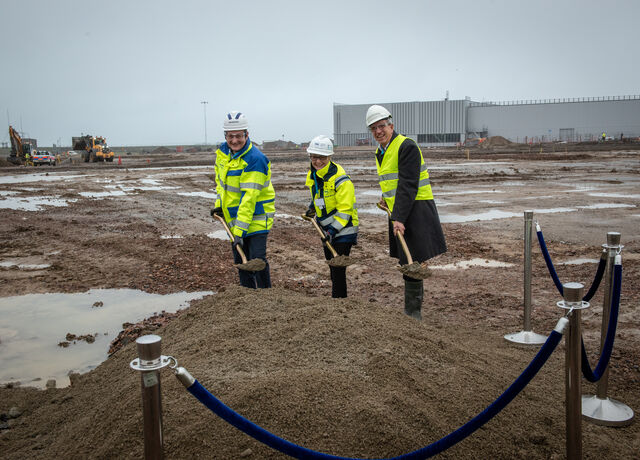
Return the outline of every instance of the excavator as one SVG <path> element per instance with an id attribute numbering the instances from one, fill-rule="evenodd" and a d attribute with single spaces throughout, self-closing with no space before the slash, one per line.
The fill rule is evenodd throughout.
<path id="1" fill-rule="evenodd" d="M 9 132 L 11 143 L 11 150 L 10 155 L 7 160 L 12 163 L 18 165 L 26 164 L 27 165 L 33 165 L 32 160 L 31 160 L 34 149 L 32 144 L 27 142 L 23 142 L 22 138 L 12 126 L 9 126 Z"/>
<path id="2" fill-rule="evenodd" d="M 76 137 L 72 137 L 72 150 L 82 152 L 82 157 L 85 162 L 94 162 L 103 161 L 112 162 L 115 155 L 113 151 L 108 148 L 105 137 L 96 137 L 88 135 L 84 136 Z"/>

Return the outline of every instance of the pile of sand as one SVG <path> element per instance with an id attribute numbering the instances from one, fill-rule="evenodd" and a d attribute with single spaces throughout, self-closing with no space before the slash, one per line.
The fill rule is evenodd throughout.
<path id="1" fill-rule="evenodd" d="M 153 154 L 164 154 L 173 152 L 169 148 L 161 146 L 156 148 L 152 151 L 150 152 Z"/>
<path id="2" fill-rule="evenodd" d="M 508 146 L 514 143 L 505 138 L 501 136 L 493 136 L 488 138 L 479 145 L 483 148 L 491 148 Z"/>
<path id="3" fill-rule="evenodd" d="M 399 455 L 422 447 L 445 436 L 484 409 L 512 383 L 536 353 L 535 349 L 510 346 L 500 334 L 453 325 L 438 328 L 430 325 L 430 317 L 440 314 L 434 307 L 424 310 L 422 323 L 401 314 L 400 307 L 347 299 L 315 298 L 281 288 L 257 291 L 234 287 L 194 303 L 191 308 L 155 333 L 163 337 L 163 354 L 172 356 L 219 399 L 250 420 L 277 435 L 308 448 L 340 456 L 376 458 Z M 3 458 L 143 458 L 143 439 L 139 374 L 129 368 L 129 362 L 137 356 L 132 342 L 90 373 L 78 377 L 71 388 L 54 390 L 0 389 L 1 413 L 15 405 L 23 412 L 1 436 Z M 438 458 L 563 458 L 565 449 L 564 378 L 564 352 L 559 348 L 529 386 L 507 408 L 483 428 Z M 164 442 L 166 458 L 256 458 L 285 458 L 227 424 L 201 405 L 166 369 L 162 371 Z M 584 451 L 594 458 L 634 458 L 638 451 L 638 437 L 629 431 L 584 425 Z M 612 434 L 625 442 L 613 443 Z"/>

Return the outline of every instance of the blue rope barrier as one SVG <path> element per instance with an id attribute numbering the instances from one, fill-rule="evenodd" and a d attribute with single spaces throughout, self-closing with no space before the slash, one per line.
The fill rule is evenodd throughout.
<path id="1" fill-rule="evenodd" d="M 598 382 L 608 367 L 615 337 L 619 307 L 621 288 L 622 266 L 617 264 L 614 268 L 614 289 L 607 332 L 603 348 L 595 370 L 591 369 L 582 337 L 581 340 L 581 351 L 582 371 L 584 378 L 590 382 Z M 563 295 L 563 288 L 554 267 L 549 254 L 541 231 L 537 231 L 538 240 L 548 269 L 557 288 L 561 295 Z M 606 251 L 603 251 L 593 282 L 588 292 L 583 298 L 584 301 L 589 301 L 595 294 L 601 282 L 606 264 Z"/>
<path id="2" fill-rule="evenodd" d="M 612 296 L 608 326 L 603 348 L 595 370 L 591 369 L 583 341 L 582 342 L 582 371 L 584 378 L 590 382 L 596 382 L 601 379 L 608 366 L 610 359 L 615 338 L 619 309 L 621 290 L 622 266 L 617 264 L 614 266 L 614 290 Z"/>
<path id="3" fill-rule="evenodd" d="M 548 269 L 551 276 L 553 280 L 555 285 L 561 296 L 563 296 L 563 287 L 557 275 L 556 271 L 549 255 L 545 241 L 541 231 L 537 231 L 537 236 L 542 253 Z"/>
<path id="4" fill-rule="evenodd" d="M 549 272 L 560 294 L 563 295 L 563 286 L 560 281 L 550 256 L 543 236 L 541 231 L 536 231 L 540 247 Z M 597 291 L 601 282 L 606 266 L 606 251 L 604 251 L 600 259 L 594 279 L 587 293 L 582 300 L 586 301 L 590 301 Z"/>
<path id="5" fill-rule="evenodd" d="M 488 422 L 513 400 L 533 378 L 546 362 L 555 349 L 562 338 L 562 333 L 554 330 L 525 370 L 521 374 L 497 399 L 482 412 L 450 434 L 431 444 L 418 450 L 392 458 L 391 460 L 404 460 L 425 459 L 444 451 L 467 437 Z M 187 389 L 194 396 L 209 409 L 224 420 L 243 432 L 268 446 L 294 458 L 305 459 L 317 459 L 358 460 L 353 458 L 335 456 L 314 451 L 292 443 L 274 435 L 235 412 L 219 400 L 203 387 L 196 379 Z"/>
<path id="6" fill-rule="evenodd" d="M 587 294 L 583 297 L 583 301 L 589 302 L 598 290 L 600 284 L 605 270 L 607 257 L 607 252 L 605 249 L 602 253 L 595 276 L 591 286 Z"/>

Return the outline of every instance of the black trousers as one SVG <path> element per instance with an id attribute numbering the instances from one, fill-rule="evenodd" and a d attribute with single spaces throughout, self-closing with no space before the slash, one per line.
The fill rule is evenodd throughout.
<path id="1" fill-rule="evenodd" d="M 249 260 L 259 258 L 265 261 L 266 265 L 264 269 L 258 272 L 252 272 L 238 269 L 241 286 L 251 288 L 271 288 L 270 271 L 268 262 L 266 258 L 266 253 L 267 233 L 249 236 L 244 238 L 242 248 L 248 261 Z M 236 249 L 232 247 L 235 264 L 242 263 L 242 259 Z"/>
<path id="2" fill-rule="evenodd" d="M 346 267 L 337 267 L 329 266 L 332 284 L 332 298 L 346 298 L 347 296 Z M 331 244 L 338 255 L 342 255 L 349 256 L 353 243 L 343 243 L 337 242 Z M 324 248 L 325 259 L 328 260 L 333 257 L 330 251 L 325 246 Z"/>

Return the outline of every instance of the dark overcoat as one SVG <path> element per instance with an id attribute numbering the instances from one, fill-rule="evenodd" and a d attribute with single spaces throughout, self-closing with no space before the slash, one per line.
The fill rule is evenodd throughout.
<path id="1" fill-rule="evenodd" d="M 407 264 L 407 260 L 398 239 L 394 236 L 391 219 L 405 224 L 404 236 L 411 255 L 414 261 L 423 262 L 436 256 L 445 253 L 447 249 L 445 238 L 440 222 L 436 205 L 434 200 L 415 200 L 417 193 L 420 173 L 421 157 L 420 151 L 416 143 L 411 139 L 407 138 L 401 145 L 398 152 L 398 181 L 393 209 L 389 225 L 389 246 L 390 256 L 399 259 L 401 265 Z M 382 158 L 378 149 L 377 160 L 380 164 Z M 398 133 L 394 133 L 392 139 L 396 137 Z"/>

